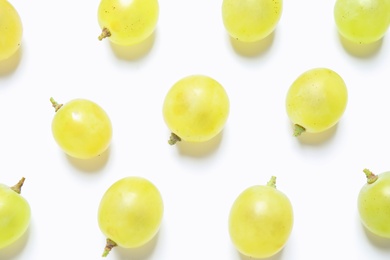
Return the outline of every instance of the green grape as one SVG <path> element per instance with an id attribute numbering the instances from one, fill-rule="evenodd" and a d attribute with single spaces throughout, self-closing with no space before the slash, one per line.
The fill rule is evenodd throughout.
<path id="1" fill-rule="evenodd" d="M 159 13 L 159 5 L 157 0 L 101 0 L 98 10 L 98 22 L 103 31 L 99 37 L 99 40 L 108 37 L 113 43 L 126 46 L 136 44 L 143 41 L 153 33 L 157 24 Z"/>
<path id="2" fill-rule="evenodd" d="M 54 139 L 65 153 L 72 157 L 82 159 L 89 159 L 97 156 L 101 154 L 109 147 L 112 136 L 112 127 L 111 122 L 106 112 L 98 105 L 90 100 L 82 99 L 75 99 L 63 105 L 58 103 L 51 97 L 51 101 L 56 111 L 56 113 L 52 121 L 52 131 Z"/>
<path id="3" fill-rule="evenodd" d="M 386 172 L 376 175 L 367 169 L 363 169 L 368 181 L 361 189 L 358 196 L 358 209 L 361 221 L 366 228 L 372 233 L 385 238 L 390 238 L 390 172 Z"/>
<path id="4" fill-rule="evenodd" d="M 12 56 L 19 48 L 21 44 L 22 39 L 23 29 L 22 23 L 19 15 L 15 8 L 6 0 L 0 0 L 0 61 L 4 60 Z"/>
<path id="5" fill-rule="evenodd" d="M 8 246 L 17 241 L 26 231 L 30 223 L 31 211 L 29 204 L 25 198 L 20 195 L 22 186 L 26 178 L 22 178 L 17 184 L 11 187 L 0 183 L 0 249 Z"/>
<path id="6" fill-rule="evenodd" d="M 345 82 L 336 72 L 326 68 L 316 68 L 307 71 L 300 75 L 293 83 L 290 87 L 287 93 L 286 104 L 286 108 L 288 116 L 295 126 L 294 135 L 298 136 L 303 132 L 318 133 L 327 130 L 336 124 L 340 119 L 346 108 L 348 98 L 348 94 Z"/>
<path id="7" fill-rule="evenodd" d="M 211 139 L 221 132 L 227 120 L 229 112 L 229 100 L 226 92 L 222 85 L 212 78 L 204 75 L 191 75 L 181 79 L 174 84 L 168 92 L 165 98 L 163 106 L 163 116 L 166 123 L 172 134 L 169 143 L 174 145 L 177 141 L 198 142 L 203 142 Z"/>
<path id="8" fill-rule="evenodd" d="M 386 32 L 390 24 L 390 0 L 336 0 L 334 8 L 334 19 L 339 32 L 343 37 L 355 43 L 366 44 L 372 43 L 382 38 Z"/>
<path id="9" fill-rule="evenodd" d="M 164 208 L 163 201 L 160 193 L 156 186 L 148 180 L 142 177 L 126 177 L 117 181 L 108 188 L 101 200 L 98 211 L 98 224 L 102 232 L 107 237 L 107 243 L 104 251 L 103 256 L 107 256 L 110 251 L 113 247 L 118 246 L 125 248 L 134 248 L 142 246 L 151 240 L 157 233 L 160 227 L 162 221 Z"/>
<path id="10" fill-rule="evenodd" d="M 281 17 L 282 11 L 282 0 L 223 0 L 222 5 L 222 16 L 224 25 L 231 37 L 243 42 L 255 42 L 263 39 L 274 31 Z"/>
<path id="11" fill-rule="evenodd" d="M 276 189 L 276 177 L 272 176 L 270 181 L 265 185 L 257 185 L 247 188 L 237 197 L 232 206 L 230 211 L 228 224 L 230 237 L 236 249 L 245 256 L 256 258 L 264 258 L 273 256 L 281 250 L 287 242 L 293 227 L 293 210 L 291 202 L 285 194 Z"/>

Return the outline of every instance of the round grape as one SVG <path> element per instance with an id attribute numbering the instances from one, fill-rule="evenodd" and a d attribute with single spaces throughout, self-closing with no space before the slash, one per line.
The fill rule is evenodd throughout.
<path id="1" fill-rule="evenodd" d="M 286 109 L 288 116 L 294 125 L 294 135 L 298 136 L 303 132 L 317 133 L 325 131 L 335 125 L 340 119 L 346 108 L 348 96 L 346 85 L 341 76 L 332 70 L 325 68 L 316 68 L 307 71 L 300 75 L 293 83 L 288 90 L 286 100 Z"/>
<path id="2" fill-rule="evenodd" d="M 339 32 L 343 37 L 353 42 L 361 44 L 367 44 L 375 42 L 382 38 L 385 34 L 390 24 L 390 0 L 336 0 L 334 8 L 334 19 Z"/>
<path id="3" fill-rule="evenodd" d="M 13 55 L 19 48 L 21 44 L 23 32 L 23 28 L 21 19 L 16 9 L 6 0 L 0 0 L 0 33 L 1 37 L 0 44 L 0 61 L 7 59 Z"/>
<path id="4" fill-rule="evenodd" d="M 127 46 L 136 44 L 145 40 L 154 32 L 159 16 L 159 5 L 157 0 L 101 0 L 98 10 L 98 21 L 102 31 L 101 35 L 97 38 L 100 40 L 107 37 L 115 44 Z"/>
<path id="5" fill-rule="evenodd" d="M 125 248 L 134 248 L 139 247 L 147 243 L 155 236 L 159 229 L 162 221 L 164 208 L 163 201 L 160 193 L 156 186 L 148 180 L 142 177 L 126 177 L 117 181 L 109 187 L 101 199 L 98 211 L 98 223 L 101 230 L 107 239 L 106 247 L 102 256 L 107 256 L 110 251 L 113 247 L 118 246 Z"/>
<path id="6" fill-rule="evenodd" d="M 293 227 L 293 210 L 291 202 L 285 194 L 276 189 L 276 177 L 273 176 L 267 185 L 258 185 L 247 188 L 237 197 L 232 206 L 230 211 L 228 224 L 229 228 L 229 232 L 232 242 L 237 250 L 244 255 L 255 258 L 264 258 L 273 256 L 281 250 L 287 242 Z"/>
<path id="7" fill-rule="evenodd" d="M 0 183 L 0 249 L 9 246 L 15 242 L 25 233 L 28 228 L 30 221 L 31 215 L 31 211 L 30 206 L 26 199 L 20 195 L 22 185 L 24 184 L 25 178 L 22 178 L 17 184 L 11 187 Z"/>
<path id="8" fill-rule="evenodd" d="M 177 141 L 198 142 L 203 142 L 211 139 L 221 132 L 227 120 L 229 112 L 229 101 L 227 93 L 220 83 L 210 77 L 202 75 L 191 75 L 181 79 L 174 84 L 168 92 L 165 98 L 163 106 L 163 116 L 166 123 L 172 134 L 169 143 L 174 145 Z"/>
<path id="9" fill-rule="evenodd" d="M 111 122 L 106 112 L 97 104 L 89 100 L 83 99 L 75 99 L 63 105 L 57 103 L 53 98 L 51 101 L 56 110 L 56 113 L 52 121 L 52 131 L 54 139 L 65 153 L 72 157 L 82 159 L 89 159 L 97 156 L 101 154 L 109 147 L 112 136 L 112 127 Z"/>
<path id="10" fill-rule="evenodd" d="M 222 5 L 222 16 L 224 25 L 231 37 L 243 42 L 255 42 L 263 39 L 272 33 L 275 29 L 281 17 L 282 11 L 282 0 L 223 0 Z"/>
<path id="11" fill-rule="evenodd" d="M 376 175 L 367 169 L 363 169 L 368 181 L 361 189 L 358 196 L 358 209 L 361 221 L 366 228 L 372 233 L 381 237 L 390 238 L 390 172 L 386 172 Z"/>

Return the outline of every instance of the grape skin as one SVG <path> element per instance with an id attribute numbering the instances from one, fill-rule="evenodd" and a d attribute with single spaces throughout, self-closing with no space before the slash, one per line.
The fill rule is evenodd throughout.
<path id="1" fill-rule="evenodd" d="M 157 233 L 161 224 L 164 210 L 163 200 L 159 191 L 155 185 L 148 180 L 142 177 L 131 176 L 120 179 L 110 186 L 103 196 L 100 203 L 98 211 L 98 223 L 101 230 L 105 236 L 109 239 L 109 243 L 114 246 L 118 246 L 126 248 L 134 248 L 142 246 L 151 240 Z M 111 248 L 106 249 L 104 255 L 107 255 Z"/>
<path id="2" fill-rule="evenodd" d="M 174 84 L 168 92 L 165 98 L 163 106 L 163 117 L 169 129 L 182 140 L 188 142 L 204 142 L 211 139 L 221 132 L 227 120 L 229 112 L 229 99 L 225 90 L 221 84 L 209 76 L 201 75 L 191 75 L 181 79 Z"/>
<path id="3" fill-rule="evenodd" d="M 159 16 L 159 5 L 157 0 L 101 0 L 98 9 L 98 20 L 99 24 L 102 29 L 102 33 L 99 37 L 99 41 L 106 37 L 115 44 L 127 46 L 133 45 L 142 42 L 154 32 Z"/>
<path id="4" fill-rule="evenodd" d="M 0 33 L 1 37 L 0 46 L 0 61 L 5 60 L 11 57 L 19 48 L 21 44 L 23 32 L 23 27 L 21 19 L 17 11 L 8 1 L 4 0 L 0 0 Z"/>
<path id="5" fill-rule="evenodd" d="M 372 183 L 370 183 L 370 178 L 374 177 L 368 175 L 368 181 L 361 189 L 358 196 L 358 207 L 359 215 L 364 226 L 372 233 L 381 237 L 390 238 L 390 191 L 390 172 L 385 172 L 376 176 Z"/>
<path id="6" fill-rule="evenodd" d="M 281 17 L 283 4 L 282 0 L 223 0 L 222 7 L 222 16 L 224 25 L 231 37 L 243 42 L 253 42 L 261 40 L 271 34 L 274 30 Z"/>
<path id="7" fill-rule="evenodd" d="M 4 184 L 0 184 L 0 249 L 4 248 L 12 244 L 16 241 L 25 233 L 28 228 L 30 221 L 31 215 L 31 211 L 30 206 L 26 199 L 19 194 L 21 191 L 17 192 L 10 187 Z M 24 182 L 24 177 L 19 184 L 22 182 Z"/>
<path id="8" fill-rule="evenodd" d="M 92 101 L 85 99 L 74 99 L 60 107 L 56 113 L 52 121 L 52 131 L 54 139 L 64 152 L 70 156 L 81 159 L 89 159 L 97 156 L 101 154 L 109 147 L 112 136 L 112 127 L 111 122 L 107 114 L 99 105 Z"/>
<path id="9" fill-rule="evenodd" d="M 239 252 L 249 257 L 260 258 L 271 257 L 280 251 L 286 244 L 292 230 L 293 224 L 293 210 L 291 202 L 285 194 L 277 190 L 275 186 L 275 181 L 276 177 L 272 177 L 268 185 L 255 185 L 244 190 L 235 200 L 231 208 L 229 216 L 229 234 L 234 245 Z"/>
<path id="10" fill-rule="evenodd" d="M 294 136 L 298 136 L 303 132 L 317 133 L 322 132 L 332 127 L 339 121 L 347 106 L 348 94 L 345 82 L 337 73 L 332 70 L 325 68 L 315 68 L 302 73 L 293 83 L 288 90 L 286 100 L 286 109 L 288 116 L 293 123 L 295 128 Z"/>
<path id="11" fill-rule="evenodd" d="M 334 19 L 339 32 L 343 37 L 353 42 L 361 44 L 369 44 L 377 41 L 384 36 L 390 24 L 390 0 L 367 0 L 363 1 L 359 0 L 337 0 L 334 7 Z"/>

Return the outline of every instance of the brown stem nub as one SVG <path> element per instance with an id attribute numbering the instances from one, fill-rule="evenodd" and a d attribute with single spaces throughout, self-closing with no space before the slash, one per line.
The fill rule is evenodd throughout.
<path id="1" fill-rule="evenodd" d="M 299 136 L 304 132 L 307 130 L 303 127 L 297 124 L 295 124 L 294 127 L 294 135 L 295 137 Z"/>
<path id="2" fill-rule="evenodd" d="M 112 249 L 113 248 L 118 245 L 113 241 L 111 239 L 107 238 L 106 241 L 106 245 L 104 251 L 102 255 L 102 257 L 106 257 Z"/>
<path id="3" fill-rule="evenodd" d="M 363 171 L 366 175 L 367 179 L 367 183 L 370 184 L 374 183 L 378 178 L 378 176 L 374 174 L 374 173 L 367 169 L 364 169 Z"/>
<path id="4" fill-rule="evenodd" d="M 55 109 L 55 113 L 56 112 L 64 105 L 62 104 L 57 103 L 51 96 L 50 100 L 52 104 L 52 105 Z"/>
<path id="5" fill-rule="evenodd" d="M 100 41 L 103 40 L 103 39 L 111 36 L 111 33 L 108 28 L 104 27 L 102 30 L 102 32 L 99 36 L 98 38 Z"/>
<path id="6" fill-rule="evenodd" d="M 174 145 L 179 141 L 181 141 L 181 138 L 177 135 L 173 133 L 171 133 L 170 140 L 169 138 L 168 142 L 170 145 Z"/>
<path id="7" fill-rule="evenodd" d="M 25 179 L 23 176 L 19 181 L 18 183 L 11 187 L 12 190 L 19 194 L 21 193 L 21 189 L 24 183 Z"/>
<path id="8" fill-rule="evenodd" d="M 267 186 L 269 186 L 275 188 L 276 188 L 276 176 L 271 176 L 271 179 L 267 182 Z"/>

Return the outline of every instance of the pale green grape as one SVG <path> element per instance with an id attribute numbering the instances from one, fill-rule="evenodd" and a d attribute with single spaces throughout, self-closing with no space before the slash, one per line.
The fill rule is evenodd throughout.
<path id="1" fill-rule="evenodd" d="M 300 75 L 292 84 L 287 92 L 286 103 L 286 108 L 288 116 L 293 123 L 295 128 L 294 135 L 297 136 L 303 132 L 318 133 L 326 130 L 335 125 L 340 119 L 346 108 L 348 97 L 347 87 L 341 76 L 332 70 L 325 68 L 316 68 L 307 71 Z"/>
<path id="2" fill-rule="evenodd" d="M 390 172 L 386 172 L 376 175 L 367 169 L 363 170 L 365 171 L 367 178 L 367 182 L 361 189 L 358 196 L 358 209 L 361 220 L 364 226 L 372 233 L 382 237 L 390 238 Z"/>
<path id="3" fill-rule="evenodd" d="M 231 37 L 243 42 L 253 42 L 261 40 L 266 37 L 274 31 L 281 17 L 282 11 L 282 0 L 223 0 L 222 5 L 222 16 L 224 25 Z"/>
<path id="4" fill-rule="evenodd" d="M 377 41 L 383 37 L 387 30 L 390 24 L 390 0 L 337 0 L 334 7 L 334 17 L 336 25 L 340 34 L 347 39 L 353 42 L 363 44 L 368 44 Z"/>
<path id="5" fill-rule="evenodd" d="M 22 178 L 19 183 L 14 186 L 10 187 L 4 184 L 0 184 L 0 249 L 8 246 L 17 241 L 26 231 L 30 223 L 31 211 L 28 201 L 20 195 L 22 185 L 23 185 L 25 178 Z"/>
<path id="6" fill-rule="evenodd" d="M 221 132 L 227 120 L 229 112 L 229 101 L 227 93 L 221 84 L 212 78 L 204 75 L 192 75 L 183 78 L 176 82 L 169 90 L 165 98 L 163 106 L 163 116 L 166 123 L 172 133 L 170 144 L 174 143 L 181 140 L 189 142 L 203 142 L 211 139 Z"/>
<path id="7" fill-rule="evenodd" d="M 0 0 L 0 61 L 4 60 L 12 56 L 19 48 L 21 44 L 22 39 L 23 29 L 22 22 L 18 13 L 14 7 L 6 0 Z"/>
<path id="8" fill-rule="evenodd" d="M 51 99 L 52 104 L 56 108 L 56 112 L 52 122 L 52 133 L 55 140 L 64 152 L 70 156 L 81 159 L 89 159 L 97 156 L 101 154 L 109 147 L 112 136 L 112 127 L 111 122 L 106 112 L 97 104 L 89 100 L 83 99 L 75 99 L 63 105 Z"/>
<path id="9" fill-rule="evenodd" d="M 284 247 L 287 242 L 293 227 L 294 218 L 292 205 L 288 197 L 283 193 L 275 188 L 276 177 L 273 176 L 267 185 L 258 185 L 247 188 L 237 197 L 232 206 L 230 211 L 228 224 L 229 232 L 232 242 L 237 250 L 244 255 L 255 258 L 266 258 L 276 254 Z"/>
<path id="10" fill-rule="evenodd" d="M 134 248 L 139 247 L 147 243 L 155 236 L 159 229 L 162 221 L 164 208 L 163 201 L 160 193 L 156 186 L 148 180 L 142 177 L 126 177 L 117 181 L 108 188 L 101 200 L 98 211 L 98 224 L 102 232 L 107 237 L 107 244 L 103 256 L 108 255 L 109 251 L 115 246 L 119 246 L 125 248 Z"/>
<path id="11" fill-rule="evenodd" d="M 157 24 L 159 13 L 159 5 L 157 0 L 101 0 L 98 10 L 98 20 L 99 24 L 102 29 L 102 33 L 99 37 L 100 40 L 107 37 L 114 43 L 120 45 L 132 45 L 143 41 L 153 33 Z"/>

